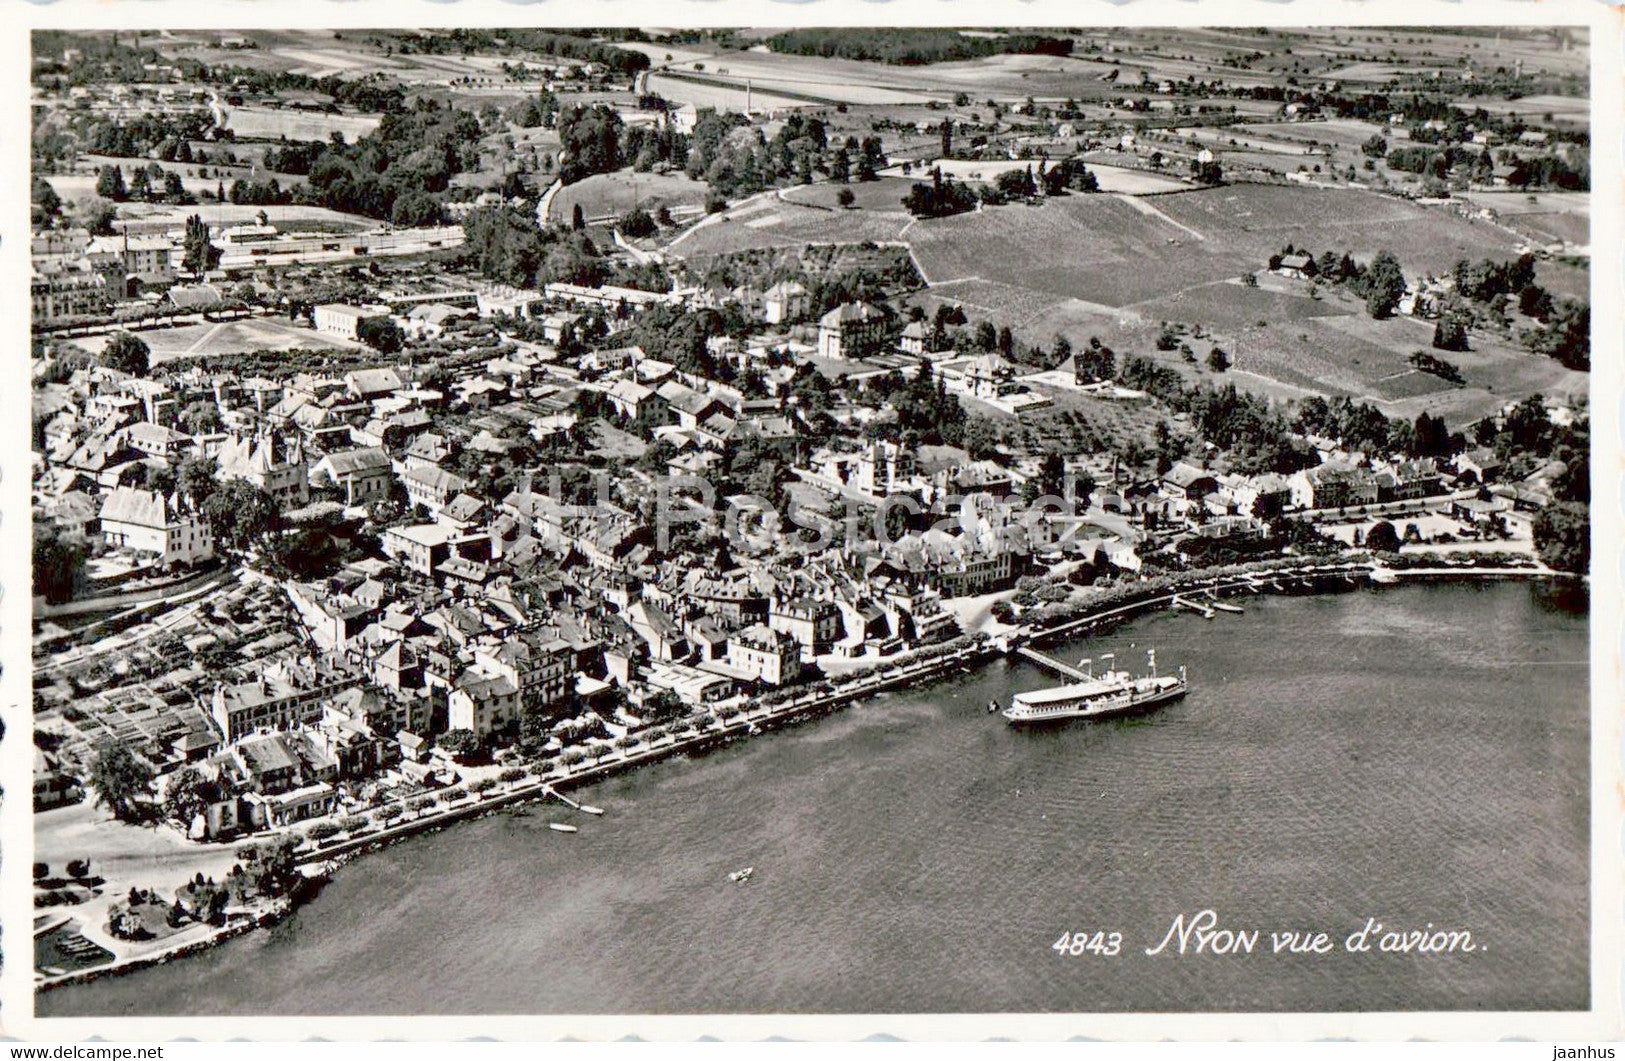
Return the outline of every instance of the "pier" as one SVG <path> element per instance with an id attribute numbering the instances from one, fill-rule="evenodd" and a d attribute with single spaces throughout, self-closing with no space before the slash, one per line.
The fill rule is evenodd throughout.
<path id="1" fill-rule="evenodd" d="M 579 803 L 566 796 L 551 786 L 545 784 L 541 786 L 541 793 L 557 799 L 573 810 L 593 815 L 602 815 L 603 811 L 597 807 Z"/>
<path id="2" fill-rule="evenodd" d="M 1190 599 L 1175 596 L 1172 601 L 1173 605 L 1177 607 L 1183 607 L 1196 612 L 1209 619 L 1214 618 L 1215 612 L 1213 608 Z"/>
<path id="3" fill-rule="evenodd" d="M 1079 669 L 1064 663 L 1048 655 L 1026 646 L 1016 648 L 1016 654 L 1041 667 L 1076 681 L 1090 681 L 1090 675 Z"/>

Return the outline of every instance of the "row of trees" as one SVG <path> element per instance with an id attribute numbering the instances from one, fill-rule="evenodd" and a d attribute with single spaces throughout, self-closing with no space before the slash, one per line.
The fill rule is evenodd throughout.
<path id="1" fill-rule="evenodd" d="M 103 198 L 116 202 L 133 200 L 185 205 L 197 201 L 185 188 L 180 173 L 165 170 L 155 162 L 143 167 L 135 168 L 127 187 L 121 166 L 114 165 L 102 166 L 98 172 L 96 191 Z"/>
<path id="2" fill-rule="evenodd" d="M 776 34 L 768 39 L 769 46 L 774 52 L 883 62 L 900 65 L 914 65 L 970 59 L 999 54 L 1040 54 L 1060 56 L 1071 55 L 1074 44 L 1071 38 L 1025 33 L 972 36 L 948 28 L 846 28 L 795 29 Z"/>

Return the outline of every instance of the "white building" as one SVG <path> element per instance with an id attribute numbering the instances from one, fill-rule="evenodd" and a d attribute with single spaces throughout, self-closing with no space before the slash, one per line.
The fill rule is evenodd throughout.
<path id="1" fill-rule="evenodd" d="M 769 685 L 779 685 L 794 681 L 802 672 L 800 645 L 789 634 L 771 629 L 764 624 L 757 624 L 738 632 L 729 638 L 727 645 L 727 661 L 730 668 Z"/>
<path id="2" fill-rule="evenodd" d="M 358 341 L 358 329 L 362 321 L 387 314 L 382 312 L 343 304 L 325 304 L 313 308 L 313 323 L 317 332 L 351 341 Z"/>
<path id="3" fill-rule="evenodd" d="M 190 564 L 209 559 L 214 555 L 212 533 L 206 523 L 197 517 L 180 515 L 171 499 L 157 492 L 119 486 L 107 495 L 99 515 L 104 540 L 111 546 L 147 555 L 157 564 L 181 563 Z"/>

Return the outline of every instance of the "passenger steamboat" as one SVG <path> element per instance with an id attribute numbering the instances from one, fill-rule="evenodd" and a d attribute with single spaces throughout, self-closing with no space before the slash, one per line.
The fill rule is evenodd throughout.
<path id="1" fill-rule="evenodd" d="M 1189 689 L 1185 668 L 1180 666 L 1177 677 L 1157 674 L 1155 649 L 1148 651 L 1148 674 L 1138 677 L 1108 665 L 1100 676 L 1093 675 L 1092 660 L 1084 659 L 1085 681 L 1013 695 L 1010 706 L 1000 713 L 1011 725 L 1029 725 L 1063 721 L 1080 718 L 1102 718 L 1146 710 L 1183 697 Z M 1115 654 L 1109 654 L 1102 659 L 1115 662 Z"/>

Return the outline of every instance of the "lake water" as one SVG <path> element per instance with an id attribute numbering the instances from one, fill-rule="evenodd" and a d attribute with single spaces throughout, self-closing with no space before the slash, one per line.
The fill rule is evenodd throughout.
<path id="1" fill-rule="evenodd" d="M 287 922 L 169 965 L 39 996 L 39 1014 L 292 1014 L 1560 1009 L 1588 1007 L 1588 696 L 1586 620 L 1531 584 L 1408 587 L 1327 597 L 1244 599 L 1245 615 L 1156 614 L 1100 638 L 1052 649 L 1063 658 L 1116 650 L 1137 668 L 1152 644 L 1163 667 L 1188 666 L 1191 695 L 1145 718 L 1020 732 L 985 711 L 988 699 L 1055 682 L 1029 665 L 1000 663 L 965 678 L 882 697 L 818 721 L 601 782 L 581 795 L 608 813 L 591 819 L 554 805 L 465 823 L 357 860 Z M 1178 914 L 1215 909 L 1223 927 L 1264 930 L 1250 956 L 1147 956 Z M 1387 927 L 1470 930 L 1477 951 L 1447 955 L 1345 953 L 1342 941 L 1373 916 Z M 1337 946 L 1329 956 L 1271 955 L 1269 930 L 1325 930 Z M 1120 954 L 1059 957 L 1050 947 L 1064 931 L 1121 932 Z M 749 884 L 729 883 L 729 870 L 755 865 Z M 579 824 L 576 836 L 548 831 L 549 820 Z"/>

